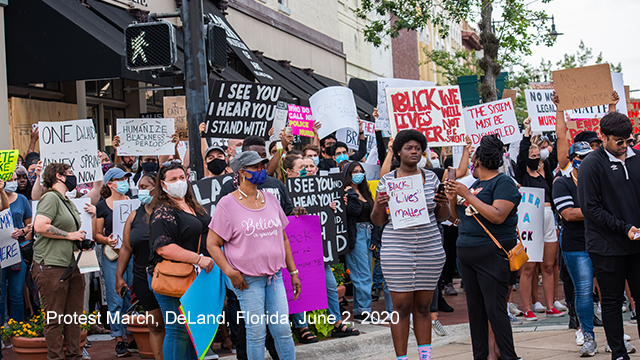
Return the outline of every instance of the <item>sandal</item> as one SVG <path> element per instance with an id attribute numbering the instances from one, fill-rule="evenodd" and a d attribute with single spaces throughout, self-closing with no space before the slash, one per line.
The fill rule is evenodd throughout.
<path id="1" fill-rule="evenodd" d="M 340 327 L 335 327 L 332 331 L 332 337 L 338 338 L 352 336 L 356 336 L 360 334 L 360 333 L 357 329 L 349 327 L 342 323 Z"/>
<path id="2" fill-rule="evenodd" d="M 318 342 L 318 338 L 313 334 L 312 335 L 311 331 L 307 328 L 300 330 L 300 342 L 305 344 L 316 343 Z"/>

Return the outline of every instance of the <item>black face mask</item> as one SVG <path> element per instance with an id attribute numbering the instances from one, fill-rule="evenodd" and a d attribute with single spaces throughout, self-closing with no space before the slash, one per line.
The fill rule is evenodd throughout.
<path id="1" fill-rule="evenodd" d="M 68 190 L 69 191 L 71 191 L 75 189 L 77 185 L 77 179 L 75 175 L 66 175 L 66 179 L 64 183 Z"/>
<path id="2" fill-rule="evenodd" d="M 207 168 L 212 174 L 216 175 L 220 175 L 224 171 L 227 166 L 226 162 L 224 159 L 214 158 L 214 159 L 207 163 Z"/>
<path id="3" fill-rule="evenodd" d="M 146 163 L 141 163 L 142 170 L 143 170 L 145 174 L 157 172 L 158 168 L 158 166 L 157 162 L 144 162 Z"/>
<path id="4" fill-rule="evenodd" d="M 534 159 L 528 159 L 527 162 L 527 167 L 533 171 L 534 171 L 538 170 L 539 166 L 540 159 L 538 158 Z"/>

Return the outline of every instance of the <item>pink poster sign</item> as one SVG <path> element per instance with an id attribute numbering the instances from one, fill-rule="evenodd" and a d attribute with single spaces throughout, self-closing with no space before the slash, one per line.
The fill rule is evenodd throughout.
<path id="1" fill-rule="evenodd" d="M 311 109 L 307 107 L 290 104 L 288 106 L 288 117 L 289 125 L 292 129 L 292 134 L 301 136 L 310 137 L 314 137 L 313 127 L 314 121 L 312 115 Z"/>

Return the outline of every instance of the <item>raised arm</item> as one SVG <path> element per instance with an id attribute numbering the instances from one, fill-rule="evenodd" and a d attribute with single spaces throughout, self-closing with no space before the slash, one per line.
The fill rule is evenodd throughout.
<path id="1" fill-rule="evenodd" d="M 568 156 L 569 143 L 567 137 L 567 128 L 566 123 L 564 117 L 564 111 L 557 110 L 556 115 L 556 122 L 555 122 L 557 141 L 556 145 L 557 151 L 557 156 L 558 164 L 562 170 L 566 169 L 569 163 Z M 553 95 L 553 103 L 555 104 L 556 108 L 559 109 L 560 100 L 556 92 L 554 90 Z"/>
<path id="2" fill-rule="evenodd" d="M 468 173 L 471 153 L 473 150 L 472 141 L 468 134 L 465 138 L 466 145 L 464 146 L 460 163 L 456 170 L 456 180 L 466 176 Z"/>
<path id="3" fill-rule="evenodd" d="M 609 113 L 613 113 L 616 112 L 617 103 L 619 102 L 619 96 L 617 92 L 615 91 L 613 91 L 611 98 L 611 102 L 609 105 Z"/>
<path id="4" fill-rule="evenodd" d="M 393 152 L 392 148 L 393 144 L 393 138 L 389 138 L 388 148 L 384 161 L 381 166 L 380 176 L 382 177 L 383 176 L 391 171 L 391 167 L 393 159 Z"/>

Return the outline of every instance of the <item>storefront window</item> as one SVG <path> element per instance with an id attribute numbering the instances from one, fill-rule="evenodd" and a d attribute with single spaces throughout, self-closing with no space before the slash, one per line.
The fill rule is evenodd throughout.
<path id="1" fill-rule="evenodd" d="M 86 88 L 86 95 L 88 96 L 108 98 L 113 99 L 120 100 L 124 100 L 123 85 L 123 79 L 114 79 L 110 80 L 106 80 L 94 80 L 85 82 Z"/>

